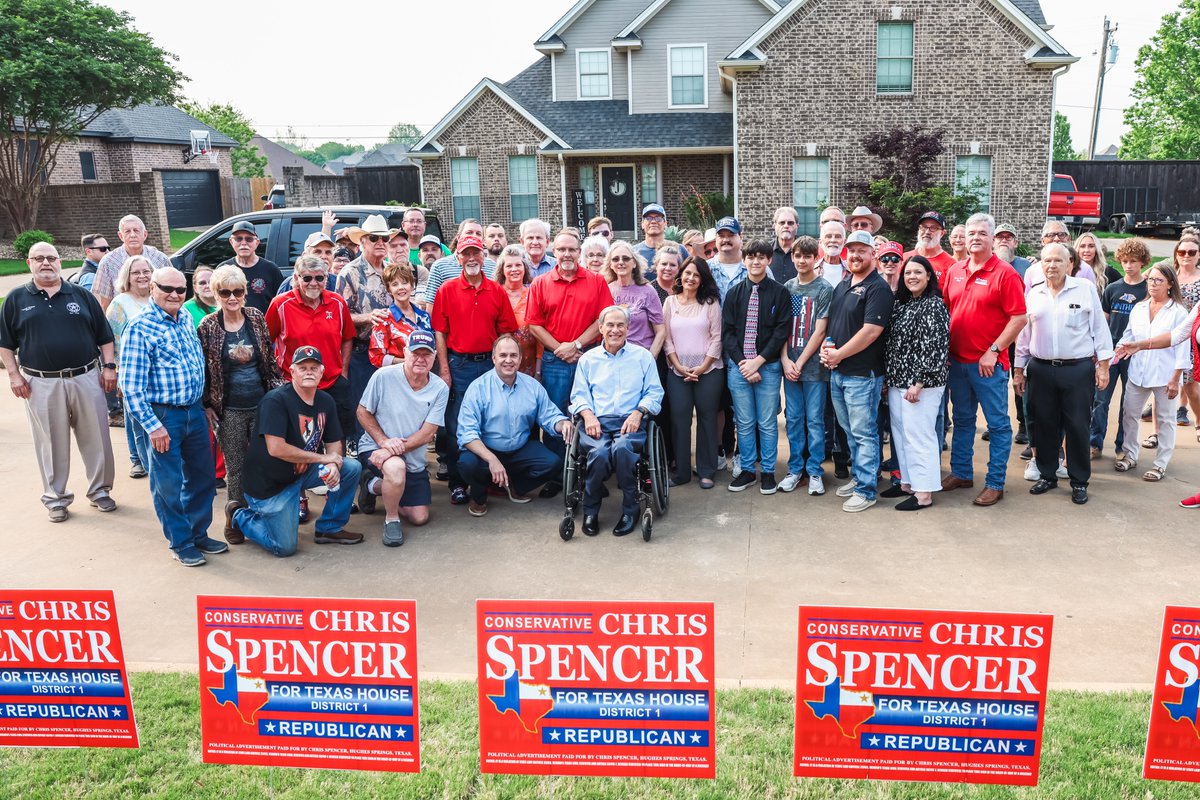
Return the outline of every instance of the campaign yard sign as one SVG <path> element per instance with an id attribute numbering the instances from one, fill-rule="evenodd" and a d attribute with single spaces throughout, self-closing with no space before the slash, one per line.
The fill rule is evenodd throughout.
<path id="1" fill-rule="evenodd" d="M 1175 606 L 1168 606 L 1165 611 L 1150 719 L 1143 776 L 1152 779 L 1200 782 L 1200 661 L 1200 608 Z"/>
<path id="2" fill-rule="evenodd" d="M 715 778 L 714 673 L 714 620 L 713 603 L 478 600 L 477 605 L 478 669 L 481 772 L 492 773 L 702 778 Z"/>
<path id="3" fill-rule="evenodd" d="M 0 746 L 137 748 L 139 744 L 112 590 L 0 590 Z"/>
<path id="4" fill-rule="evenodd" d="M 1036 785 L 1040 760 L 1052 624 L 1052 615 L 800 606 L 794 765 L 795 776 L 895 780 Z"/>
<path id="5" fill-rule="evenodd" d="M 203 758 L 204 762 L 339 769 L 415 772 L 420 770 L 415 601 L 397 600 L 215 596 L 197 596 Z"/>

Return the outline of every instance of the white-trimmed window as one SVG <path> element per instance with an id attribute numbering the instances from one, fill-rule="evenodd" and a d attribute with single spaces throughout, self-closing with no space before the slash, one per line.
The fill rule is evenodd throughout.
<path id="1" fill-rule="evenodd" d="M 472 157 L 462 157 L 450 159 L 454 220 L 456 224 L 467 218 L 481 219 L 479 172 L 477 159 Z"/>
<path id="2" fill-rule="evenodd" d="M 980 198 L 980 210 L 985 213 L 990 213 L 990 207 L 992 192 L 992 155 L 966 155 L 956 157 L 957 188 L 961 191 L 965 189 L 974 192 Z"/>
<path id="3" fill-rule="evenodd" d="M 668 50 L 669 108 L 702 108 L 708 106 L 707 67 L 707 44 L 671 45 Z"/>
<path id="4" fill-rule="evenodd" d="M 879 22 L 877 26 L 877 94 L 908 94 L 913 92 L 913 78 L 914 30 L 912 22 Z"/>
<path id="5" fill-rule="evenodd" d="M 654 203 L 658 203 L 658 181 L 657 168 L 656 164 L 641 164 L 641 203 L 644 205 Z"/>
<path id="6" fill-rule="evenodd" d="M 797 216 L 798 227 L 797 235 L 819 236 L 819 221 L 821 205 L 828 202 L 830 195 L 830 163 L 827 157 L 799 157 L 793 159 L 793 174 L 792 179 L 793 203 Z"/>
<path id="7" fill-rule="evenodd" d="M 580 190 L 584 192 L 584 211 L 585 215 L 589 220 L 596 215 L 596 191 L 595 168 L 590 166 L 579 166 L 579 184 Z"/>
<path id="8" fill-rule="evenodd" d="M 521 222 L 538 216 L 538 188 L 536 156 L 525 156 L 510 156 L 508 161 L 510 200 L 513 222 Z"/>
<path id="9" fill-rule="evenodd" d="M 605 49 L 577 49 L 578 99 L 591 99 L 602 100 L 611 99 L 611 50 Z"/>

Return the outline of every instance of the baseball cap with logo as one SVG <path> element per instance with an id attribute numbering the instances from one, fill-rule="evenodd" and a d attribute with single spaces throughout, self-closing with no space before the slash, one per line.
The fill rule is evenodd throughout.
<path id="1" fill-rule="evenodd" d="M 242 220 L 235 224 L 231 230 L 231 234 L 241 232 L 249 233 L 257 237 L 257 232 L 254 224 L 246 220 Z"/>
<path id="2" fill-rule="evenodd" d="M 846 238 L 845 245 L 848 247 L 853 244 L 858 244 L 865 245 L 874 249 L 874 240 L 872 234 L 864 230 L 852 231 Z"/>
<path id="3" fill-rule="evenodd" d="M 1019 233 L 1013 225 L 1007 223 L 1003 223 L 996 226 L 995 235 L 998 236 L 1002 233 L 1007 233 L 1019 240 Z"/>
<path id="4" fill-rule="evenodd" d="M 473 235 L 465 235 L 458 238 L 456 246 L 456 253 L 462 253 L 465 249 L 474 248 L 482 251 L 485 249 L 483 241 L 480 237 Z"/>
<path id="5" fill-rule="evenodd" d="M 876 256 L 881 257 L 888 255 L 894 255 L 898 257 L 903 257 L 903 248 L 898 242 L 892 241 L 887 241 L 879 244 L 876 248 Z"/>
<path id="6" fill-rule="evenodd" d="M 406 344 L 407 350 L 412 351 L 420 349 L 424 349 L 432 352 L 436 352 L 435 338 L 433 334 L 425 330 L 417 329 L 410 333 Z"/>
<path id="7" fill-rule="evenodd" d="M 664 217 L 666 216 L 664 208 L 660 204 L 652 203 L 643 207 L 641 215 L 643 219 L 648 215 L 654 213 L 658 214 Z"/>
<path id="8" fill-rule="evenodd" d="M 291 360 L 292 366 L 303 361 L 312 360 L 323 364 L 322 354 L 316 347 L 310 346 L 302 346 L 295 351 Z"/>
<path id="9" fill-rule="evenodd" d="M 931 210 L 924 213 L 918 218 L 918 226 L 925 221 L 932 221 L 939 225 L 944 231 L 946 227 L 944 217 L 939 212 Z"/>
<path id="10" fill-rule="evenodd" d="M 335 244 L 331 238 L 320 231 L 316 231 L 308 236 L 305 241 L 304 248 L 309 249 L 320 243 L 327 243 L 331 246 Z"/>
<path id="11" fill-rule="evenodd" d="M 742 231 L 741 223 L 734 217 L 728 216 L 720 219 L 715 226 L 717 232 L 727 230 L 735 234 L 740 235 Z"/>
<path id="12" fill-rule="evenodd" d="M 439 247 L 443 246 L 441 241 L 436 235 L 425 235 L 420 239 L 418 247 L 421 247 L 427 244 L 434 244 Z"/>

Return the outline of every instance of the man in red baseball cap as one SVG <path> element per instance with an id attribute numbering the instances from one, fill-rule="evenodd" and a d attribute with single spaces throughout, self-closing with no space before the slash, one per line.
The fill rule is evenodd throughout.
<path id="1" fill-rule="evenodd" d="M 485 253 L 482 237 L 466 233 L 457 238 L 456 257 L 462 268 L 461 275 L 444 283 L 436 294 L 431 316 L 436 338 L 441 377 L 451 387 L 444 428 L 449 442 L 447 461 L 452 504 L 460 505 L 468 502 L 466 483 L 457 469 L 458 449 L 456 445 L 459 408 L 467 389 L 472 382 L 490 370 L 492 346 L 500 334 L 515 332 L 518 326 L 506 291 L 482 273 Z"/>

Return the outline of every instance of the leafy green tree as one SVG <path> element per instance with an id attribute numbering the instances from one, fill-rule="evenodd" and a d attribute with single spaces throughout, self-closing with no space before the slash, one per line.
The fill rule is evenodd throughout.
<path id="1" fill-rule="evenodd" d="M 189 101 L 181 104 L 180 108 L 190 115 L 238 142 L 239 147 L 232 149 L 230 153 L 233 175 L 244 178 L 265 177 L 268 159 L 256 148 L 248 144 L 250 139 L 256 135 L 252 122 L 245 114 L 230 104 L 211 103 L 207 105 Z"/>
<path id="2" fill-rule="evenodd" d="M 411 146 L 416 144 L 421 138 L 423 134 L 417 126 L 413 124 L 400 122 L 393 126 L 389 132 L 387 141 L 390 143 L 403 143 Z"/>
<path id="3" fill-rule="evenodd" d="M 1135 102 L 1125 110 L 1125 120 L 1128 130 L 1121 140 L 1120 157 L 1130 159 L 1200 159 L 1200 94 L 1197 90 L 1197 77 L 1200 73 L 1200 0 L 1180 0 L 1178 10 L 1166 15 L 1152 40 L 1140 48 L 1136 62 L 1137 81 L 1130 93 Z"/>
<path id="4" fill-rule="evenodd" d="M 330 161 L 364 150 L 364 146 L 330 141 L 324 143 L 309 151 L 302 151 L 302 155 L 317 164 L 323 166 Z"/>
<path id="5" fill-rule="evenodd" d="M 0 206 L 11 228 L 18 232 L 35 227 L 40 203 L 45 190 L 45 177 L 55 168 L 61 145 L 74 139 L 103 112 L 116 108 L 126 108 L 153 101 L 175 102 L 184 76 L 172 66 L 177 57 L 157 46 L 149 36 L 134 29 L 129 14 L 83 0 L 0 0 Z"/>
<path id="6" fill-rule="evenodd" d="M 1060 112 L 1055 111 L 1053 154 L 1053 160 L 1078 160 L 1078 153 L 1074 150 L 1070 123 L 1066 116 Z"/>

